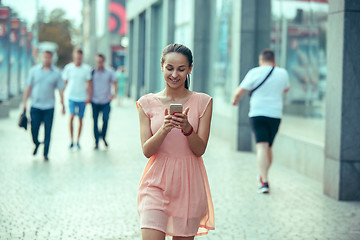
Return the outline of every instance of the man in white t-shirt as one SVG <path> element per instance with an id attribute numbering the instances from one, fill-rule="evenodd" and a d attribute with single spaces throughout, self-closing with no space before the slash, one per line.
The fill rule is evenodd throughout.
<path id="1" fill-rule="evenodd" d="M 236 106 L 245 93 L 250 91 L 250 109 L 249 113 L 250 121 L 256 140 L 256 146 L 257 158 L 260 174 L 260 184 L 259 193 L 269 193 L 268 172 L 272 162 L 272 152 L 271 148 L 282 118 L 283 100 L 283 94 L 289 91 L 290 87 L 288 74 L 286 70 L 275 65 L 275 59 L 273 51 L 266 49 L 259 55 L 259 67 L 254 68 L 249 71 L 240 85 L 235 91 L 233 99 L 233 105 Z"/>
<path id="2" fill-rule="evenodd" d="M 82 125 L 82 121 L 84 114 L 86 104 L 91 102 L 92 89 L 91 88 L 91 67 L 83 63 L 82 64 L 83 53 L 81 49 L 75 49 L 73 53 L 73 62 L 66 65 L 63 71 L 63 75 L 62 76 L 67 86 L 67 94 L 69 102 L 70 120 L 70 132 L 71 140 L 70 149 L 74 147 L 73 134 L 73 121 L 76 114 L 79 118 L 79 126 L 76 145 L 79 150 L 80 148 L 79 140 L 81 135 Z"/>

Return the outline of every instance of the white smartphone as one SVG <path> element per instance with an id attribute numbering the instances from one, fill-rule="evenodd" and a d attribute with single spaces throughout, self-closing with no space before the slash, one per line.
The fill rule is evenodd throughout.
<path id="1" fill-rule="evenodd" d="M 172 115 L 176 113 L 181 113 L 183 112 L 183 108 L 182 104 L 170 104 L 170 114 Z"/>

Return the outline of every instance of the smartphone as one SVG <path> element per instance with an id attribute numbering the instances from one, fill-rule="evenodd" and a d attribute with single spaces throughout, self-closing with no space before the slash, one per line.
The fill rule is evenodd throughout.
<path id="1" fill-rule="evenodd" d="M 181 113 L 183 112 L 183 108 L 182 104 L 170 104 L 170 114 L 172 115 L 176 113 Z"/>

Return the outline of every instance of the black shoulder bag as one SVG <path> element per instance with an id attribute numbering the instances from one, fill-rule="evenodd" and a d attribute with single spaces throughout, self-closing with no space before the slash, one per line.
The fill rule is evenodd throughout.
<path id="1" fill-rule="evenodd" d="M 249 92 L 249 96 L 251 97 L 254 91 L 256 91 L 259 87 L 265 83 L 265 82 L 269 77 L 273 71 L 275 67 L 272 67 L 271 71 L 270 71 L 264 80 L 255 88 Z"/>

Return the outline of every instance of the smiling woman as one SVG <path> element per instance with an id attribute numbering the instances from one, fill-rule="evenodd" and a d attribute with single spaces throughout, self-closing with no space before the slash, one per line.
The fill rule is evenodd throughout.
<path id="1" fill-rule="evenodd" d="M 161 60 L 162 71 L 164 72 L 164 80 L 168 79 L 174 83 L 180 82 L 181 79 L 185 79 L 184 85 L 186 89 L 189 89 L 190 83 L 190 74 L 192 69 L 193 59 L 191 51 L 183 45 L 177 44 L 171 44 L 166 47 L 163 52 Z M 166 58 L 167 60 L 165 66 L 164 65 Z M 176 71 L 176 66 L 178 68 Z"/>
<path id="2" fill-rule="evenodd" d="M 138 211 L 143 240 L 164 240 L 166 235 L 173 236 L 173 239 L 193 239 L 195 235 L 202 235 L 214 229 L 214 211 L 205 167 L 201 157 L 205 152 L 209 136 L 212 111 L 212 98 L 206 94 L 189 91 L 189 75 L 192 69 L 193 61 L 191 50 L 180 44 L 169 44 L 164 50 L 161 59 L 161 67 L 166 85 L 164 90 L 155 94 L 151 93 L 140 98 L 137 103 L 140 121 L 140 133 L 143 153 L 149 159 L 142 176 L 138 192 Z M 185 110 L 181 113 L 169 114 L 169 104 L 181 104 Z"/>

